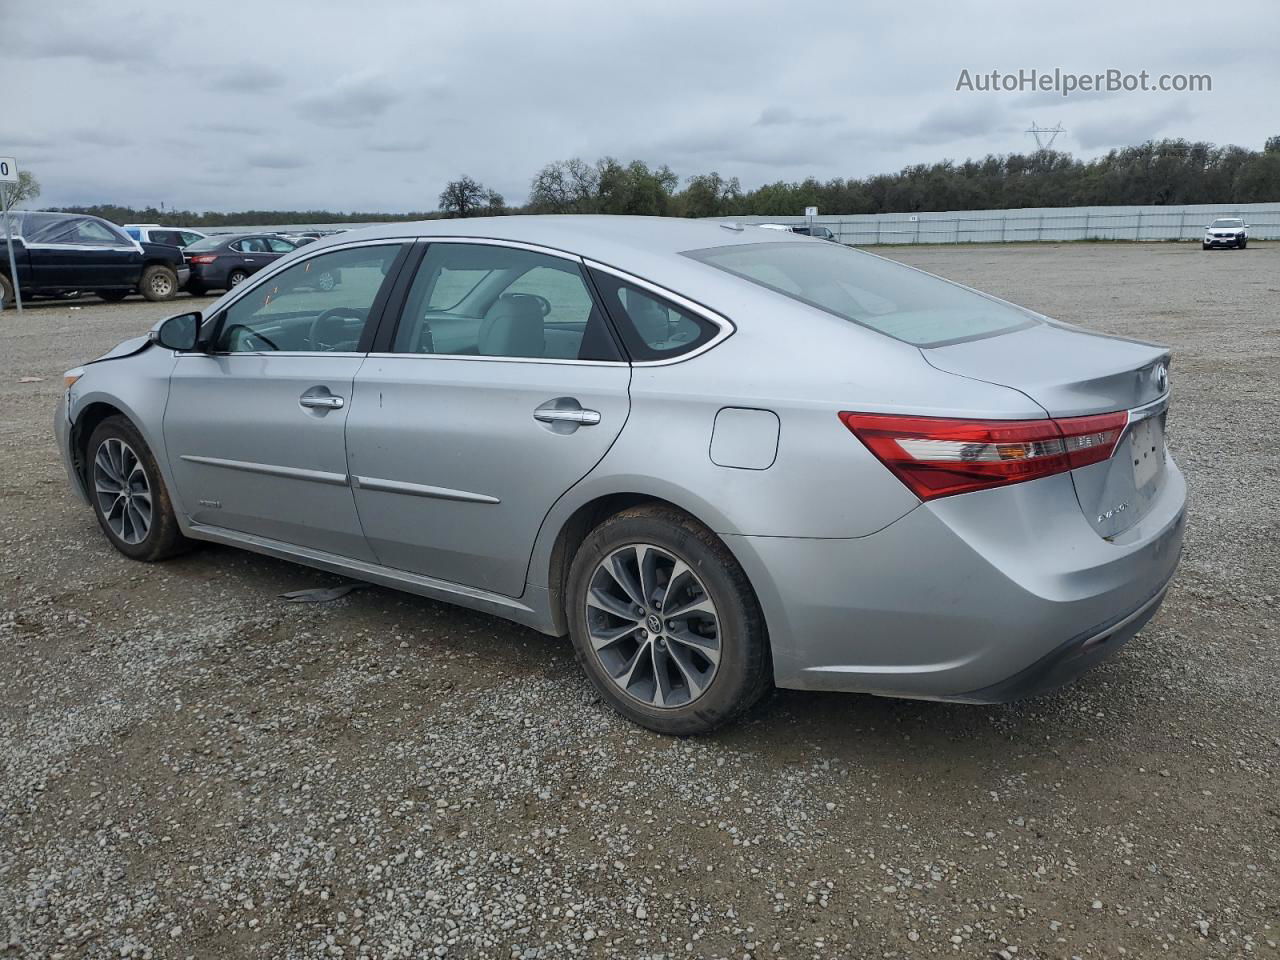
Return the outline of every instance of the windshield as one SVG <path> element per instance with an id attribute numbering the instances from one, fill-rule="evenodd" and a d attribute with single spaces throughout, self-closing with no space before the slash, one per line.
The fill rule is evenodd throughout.
<path id="1" fill-rule="evenodd" d="M 198 252 L 204 250 L 211 250 L 220 246 L 224 238 L 215 236 L 211 237 L 204 237 L 192 243 L 184 249 L 188 252 Z"/>
<path id="2" fill-rule="evenodd" d="M 1214 220 L 1211 227 L 1216 228 L 1237 228 L 1243 226 L 1243 220 L 1227 218 Z"/>
<path id="3" fill-rule="evenodd" d="M 794 242 L 732 245 L 684 252 L 689 257 L 842 318 L 919 347 L 932 347 L 1014 331 L 1040 322 L 1031 313 L 897 263 L 838 245 Z"/>

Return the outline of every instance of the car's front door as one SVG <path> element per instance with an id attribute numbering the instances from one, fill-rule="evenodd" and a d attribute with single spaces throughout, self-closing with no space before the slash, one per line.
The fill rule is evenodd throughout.
<path id="1" fill-rule="evenodd" d="M 372 559 L 358 521 L 348 478 L 344 435 L 350 408 L 353 378 L 361 363 L 404 244 L 392 241 L 330 251 L 298 262 L 254 284 L 211 321 L 216 331 L 210 352 L 178 355 L 163 423 L 167 452 L 182 506 L 195 523 L 228 529 L 359 560 Z M 312 281 L 314 270 L 341 269 L 348 280 L 339 291 L 320 292 Z"/>
<path id="2" fill-rule="evenodd" d="M 388 566 L 509 596 L 521 595 L 536 533 L 554 501 L 598 464 L 620 432 L 629 412 L 629 372 L 576 258 L 499 244 L 432 242 L 415 274 L 395 333 L 379 332 L 379 343 L 358 374 L 348 428 L 348 464 L 363 529 L 379 561 Z"/>

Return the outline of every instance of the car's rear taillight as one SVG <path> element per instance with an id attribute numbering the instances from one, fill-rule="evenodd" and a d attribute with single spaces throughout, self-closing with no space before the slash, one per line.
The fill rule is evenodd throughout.
<path id="1" fill-rule="evenodd" d="M 217 259 L 217 255 L 198 255 L 189 257 L 190 263 L 207 264 L 213 263 Z"/>
<path id="2" fill-rule="evenodd" d="M 839 417 L 855 436 L 923 501 L 1040 478 L 1106 460 L 1112 457 L 1129 417 L 1126 410 L 1111 413 L 1069 418 L 1009 421 L 957 419 L 840 412 Z"/>

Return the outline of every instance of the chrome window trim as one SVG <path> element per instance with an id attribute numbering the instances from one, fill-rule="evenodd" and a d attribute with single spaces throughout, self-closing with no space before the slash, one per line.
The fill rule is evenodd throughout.
<path id="1" fill-rule="evenodd" d="M 635 367 L 655 367 L 672 365 L 692 359 L 716 347 L 736 331 L 735 325 L 726 317 L 669 289 L 612 266 L 585 258 L 583 262 L 590 268 L 607 273 L 635 286 L 648 291 L 712 323 L 719 328 L 718 332 L 711 338 L 693 350 L 672 357 L 653 360 L 633 361 L 631 365 Z"/>
<path id="2" fill-rule="evenodd" d="M 299 351 L 255 351 L 233 352 L 177 351 L 173 351 L 174 356 L 179 358 L 184 357 L 247 357 L 270 358 L 294 357 L 307 358 L 363 358 L 372 354 L 357 352 Z"/>
<path id="3" fill-rule="evenodd" d="M 428 244 L 453 243 L 514 248 L 544 254 L 583 265 L 586 261 L 579 255 L 559 249 L 525 242 L 505 240 L 496 238 L 449 236 L 424 236 L 415 238 Z"/>
<path id="4" fill-rule="evenodd" d="M 364 356 L 374 359 L 453 360 L 488 362 L 564 365 L 604 367 L 627 367 L 629 361 L 603 361 L 572 359 L 517 357 L 492 356 L 473 354 L 450 354 L 399 352 L 372 352 Z"/>

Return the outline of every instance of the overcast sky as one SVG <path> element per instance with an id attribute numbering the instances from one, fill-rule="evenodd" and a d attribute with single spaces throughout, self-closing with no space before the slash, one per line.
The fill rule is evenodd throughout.
<path id="1" fill-rule="evenodd" d="M 1160 3 L 871 3 L 768 0 L 645 2 L 290 0 L 209 3 L 0 1 L 0 155 L 13 155 L 43 183 L 42 206 L 103 202 L 218 210 L 260 209 L 433 210 L 445 181 L 466 172 L 519 204 L 535 171 L 551 160 L 608 155 L 670 165 L 681 177 L 714 169 L 751 187 L 782 178 L 858 176 L 897 170 L 906 164 L 1030 149 L 1029 123 L 1066 127 L 1056 145 L 1085 158 L 1152 137 L 1175 136 L 1261 148 L 1266 136 L 1279 133 L 1280 2 L 1237 0 L 1222 4 Z M 1213 92 L 1084 94 L 956 92 L 959 73 L 1056 68 L 1073 72 L 1209 73 Z"/>

